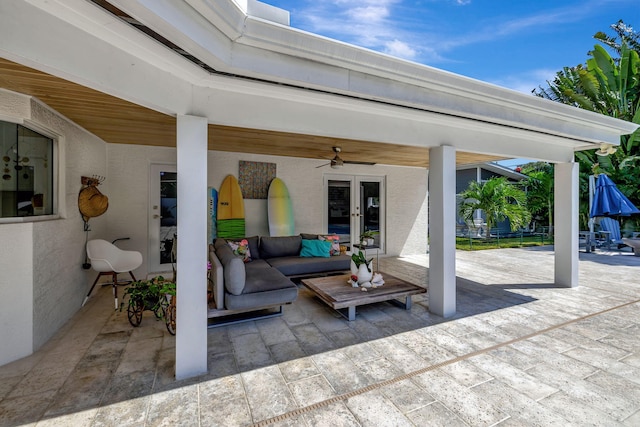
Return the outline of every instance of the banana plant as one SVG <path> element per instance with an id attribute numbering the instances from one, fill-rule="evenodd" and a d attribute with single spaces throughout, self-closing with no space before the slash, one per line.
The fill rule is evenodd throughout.
<path id="1" fill-rule="evenodd" d="M 618 45 L 613 38 L 608 38 L 601 33 L 596 34 L 596 38 L 600 40 L 620 54 L 620 58 L 614 59 L 602 45 L 595 46 L 585 64 L 574 67 L 566 67 L 558 73 L 552 82 L 547 82 L 550 88 L 534 91 L 535 95 L 635 123 L 640 124 L 640 58 L 637 50 L 630 48 L 626 41 L 628 39 L 632 42 L 631 46 L 638 47 L 636 33 L 629 33 L 620 21 L 615 28 L 622 40 Z M 576 153 L 576 159 L 581 163 L 581 181 L 591 174 L 608 173 L 622 191 L 636 204 L 640 204 L 640 129 L 631 134 L 621 136 L 620 145 L 615 153 L 605 156 L 597 155 L 595 150 Z M 588 192 L 582 193 L 582 204 L 587 204 Z"/>

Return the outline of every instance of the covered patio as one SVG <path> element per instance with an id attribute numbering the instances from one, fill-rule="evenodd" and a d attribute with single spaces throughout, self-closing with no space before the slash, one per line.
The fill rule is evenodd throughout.
<path id="1" fill-rule="evenodd" d="M 106 288 L 68 322 L 45 347 L 30 356 L 0 368 L 0 425 L 169 425 L 281 426 L 351 425 L 374 426 L 384 425 L 617 425 L 636 426 L 640 421 L 640 338 L 637 312 L 640 307 L 640 287 L 629 281 L 640 269 L 640 259 L 629 253 L 580 254 L 580 288 L 559 288 L 554 285 L 553 252 L 548 248 L 457 252 L 457 316 L 447 319 L 429 313 L 427 300 L 417 301 L 410 312 L 385 302 L 362 308 L 355 322 L 347 322 L 301 288 L 300 298 L 281 318 L 245 323 L 207 331 L 209 374 L 178 382 L 174 377 L 175 341 L 149 313 L 139 328 L 132 329 L 123 313 L 110 310 L 110 294 Z M 428 256 L 381 259 L 385 269 L 412 282 L 429 284 Z"/>
<path id="2" fill-rule="evenodd" d="M 6 250 L 0 262 L 6 278 L 0 283 L 7 296 L 0 304 L 1 320 L 10 327 L 2 360 L 14 360 L 45 345 L 63 324 L 77 312 L 90 278 L 81 268 L 85 240 L 75 198 L 83 173 L 107 176 L 105 187 L 112 207 L 106 217 L 92 222 L 92 238 L 131 236 L 131 246 L 147 256 L 150 165 L 176 164 L 178 177 L 178 205 L 184 207 L 177 221 L 181 237 L 178 250 L 178 331 L 175 349 L 176 377 L 185 378 L 205 373 L 209 368 L 206 320 L 206 199 L 202 196 L 242 159 L 278 162 L 278 174 L 296 183 L 294 190 L 305 203 L 297 215 L 296 231 L 317 232 L 324 211 L 319 186 L 324 173 L 317 168 L 334 145 L 341 145 L 344 159 L 376 163 L 373 170 L 356 164 L 341 172 L 354 175 L 374 174 L 387 178 L 387 255 L 423 255 L 429 242 L 429 313 L 447 318 L 456 315 L 455 166 L 506 157 L 524 157 L 556 163 L 554 287 L 578 287 L 577 170 L 573 153 L 603 143 L 618 144 L 620 135 L 635 131 L 635 125 L 304 33 L 288 27 L 288 13 L 252 0 L 246 2 L 197 0 L 157 2 L 122 0 L 29 1 L 0 3 L 0 102 L 2 119 L 35 127 L 56 140 L 57 213 L 39 221 L 2 221 L 0 238 L 21 243 Z M 144 264 L 137 273 L 143 275 L 151 271 Z M 262 232 L 258 225 L 247 233 Z"/>

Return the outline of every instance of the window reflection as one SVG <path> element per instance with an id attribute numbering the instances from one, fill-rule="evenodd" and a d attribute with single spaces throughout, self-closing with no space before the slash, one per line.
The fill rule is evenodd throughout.
<path id="1" fill-rule="evenodd" d="M 52 165 L 53 149 L 53 140 L 23 126 L 22 125 L 0 121 L 0 147 L 2 175 L 0 182 L 0 217 L 20 217 L 40 215 L 48 215 L 53 213 L 53 169 Z"/>

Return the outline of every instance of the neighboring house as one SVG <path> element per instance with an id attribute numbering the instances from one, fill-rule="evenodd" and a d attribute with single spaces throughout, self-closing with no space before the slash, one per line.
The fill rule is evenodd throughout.
<path id="1" fill-rule="evenodd" d="M 160 189 L 166 176 L 177 180 L 178 276 L 176 374 L 181 379 L 207 370 L 206 293 L 207 187 L 218 187 L 227 174 L 237 175 L 241 160 L 276 164 L 276 174 L 287 183 L 294 205 L 296 232 L 327 232 L 330 188 L 348 187 L 352 238 L 358 234 L 360 209 L 375 207 L 383 251 L 388 255 L 425 253 L 428 237 L 430 250 L 429 309 L 436 314 L 449 317 L 455 313 L 455 166 L 521 156 L 555 163 L 556 209 L 565 213 L 556 223 L 555 283 L 559 286 L 577 286 L 577 166 L 573 163 L 574 151 L 592 148 L 602 142 L 618 144 L 620 135 L 635 132 L 636 125 L 306 33 L 289 27 L 289 13 L 254 0 L 108 0 L 9 0 L 0 2 L 0 121 L 8 123 L 8 136 L 21 134 L 20 148 L 11 140 L 2 147 L 10 182 L 21 165 L 28 186 L 5 188 L 2 200 L 17 207 L 0 220 L 0 325 L 2 329 L 0 365 L 32 353 L 50 339 L 79 308 L 95 274 L 83 269 L 86 232 L 76 204 L 82 176 L 98 175 L 106 178 L 99 189 L 110 198 L 108 212 L 89 221 L 89 238 L 130 237 L 121 247 L 141 251 L 146 262 L 135 272 L 139 277 L 167 268 L 160 263 Z M 267 234 L 265 199 L 250 199 L 245 202 L 248 235 Z M 369 164 L 345 164 L 340 170 L 325 166 L 334 146 L 340 146 L 342 159 Z M 45 146 L 28 162 L 18 153 L 36 139 Z"/>
<path id="2" fill-rule="evenodd" d="M 466 165 L 458 166 L 456 172 L 456 184 L 457 206 L 461 200 L 459 195 L 468 188 L 470 183 L 474 181 L 479 182 L 483 182 L 495 177 L 505 176 L 510 182 L 516 182 L 521 181 L 527 178 L 525 175 L 494 162 L 486 162 L 488 163 Z M 456 209 L 456 234 L 459 236 L 469 236 L 469 232 L 476 235 L 481 235 L 485 232 L 482 228 L 485 218 L 484 212 L 477 210 L 474 217 L 477 226 L 469 224 L 459 214 Z M 511 231 L 509 219 L 507 219 L 496 224 L 495 229 L 501 234 L 507 234 Z"/>

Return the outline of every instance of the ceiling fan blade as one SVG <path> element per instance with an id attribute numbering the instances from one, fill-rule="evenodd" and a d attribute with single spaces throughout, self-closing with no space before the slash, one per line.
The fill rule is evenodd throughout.
<path id="1" fill-rule="evenodd" d="M 320 168 L 326 166 L 331 165 L 331 163 L 327 163 L 322 165 L 316 166 L 316 168 Z"/>
<path id="2" fill-rule="evenodd" d="M 345 160 L 344 163 L 347 164 L 365 165 L 370 166 L 376 165 L 376 163 L 375 162 L 357 161 Z"/>

